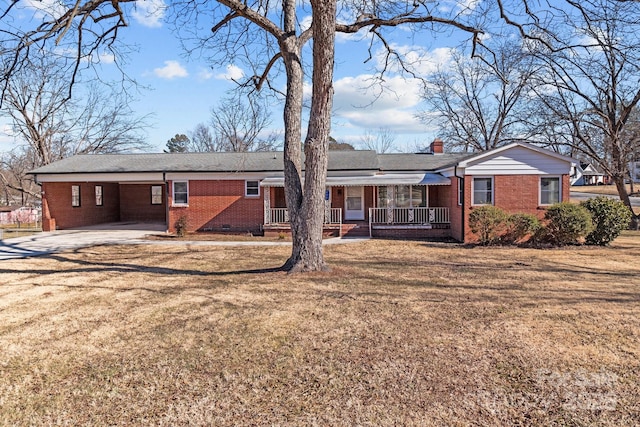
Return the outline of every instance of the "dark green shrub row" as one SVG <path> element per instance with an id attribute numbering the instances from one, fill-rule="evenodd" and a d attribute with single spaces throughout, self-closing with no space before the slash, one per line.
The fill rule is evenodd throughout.
<path id="1" fill-rule="evenodd" d="M 480 244 L 487 245 L 502 243 L 506 243 L 510 244 L 522 242 L 528 237 L 534 234 L 540 227 L 540 221 L 533 215 L 520 213 L 509 215 L 500 208 L 493 206 L 483 206 L 472 210 L 469 221 L 471 230 L 478 235 Z"/>
<path id="2" fill-rule="evenodd" d="M 543 243 L 555 245 L 564 245 L 582 243 L 593 245 L 607 245 L 619 236 L 621 232 L 629 226 L 631 218 L 631 212 L 622 202 L 606 197 L 597 197 L 578 204 L 565 202 L 552 205 L 547 209 L 544 219 L 544 226 L 534 215 L 526 214 L 508 214 L 501 209 L 494 206 L 483 206 L 475 209 L 470 213 L 469 224 L 472 232 L 478 235 L 479 243 L 483 245 L 522 243 L 530 239 L 536 243 Z"/>

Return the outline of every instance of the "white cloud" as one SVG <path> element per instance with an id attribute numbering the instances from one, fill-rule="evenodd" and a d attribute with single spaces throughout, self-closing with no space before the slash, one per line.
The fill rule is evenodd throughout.
<path id="1" fill-rule="evenodd" d="M 144 0 L 142 1 L 136 1 L 132 16 L 137 22 L 144 26 L 154 28 L 161 27 L 167 6 L 163 0 Z"/>
<path id="2" fill-rule="evenodd" d="M 383 127 L 400 132 L 419 132 L 424 131 L 424 125 L 414 117 L 421 100 L 419 80 L 394 77 L 386 78 L 382 85 L 375 83 L 374 76 L 370 75 L 361 75 L 356 77 L 348 77 L 337 80 L 334 84 L 335 93 L 334 98 L 334 116 L 337 120 L 346 122 L 348 126 L 365 129 L 378 129 Z"/>
<path id="3" fill-rule="evenodd" d="M 165 66 L 160 68 L 155 68 L 153 71 L 156 76 L 160 78 L 166 79 L 183 78 L 188 76 L 187 70 L 177 61 L 169 60 L 164 62 Z"/>
<path id="4" fill-rule="evenodd" d="M 441 48 L 436 48 L 430 51 L 420 46 L 398 45 L 391 45 L 392 50 L 402 57 L 406 68 L 424 76 L 433 73 L 440 67 L 450 62 L 454 49 L 445 47 Z M 402 72 L 402 68 L 394 56 L 387 57 L 387 50 L 381 49 L 376 52 L 376 60 L 378 69 L 383 69 L 387 61 L 391 61 L 387 67 L 388 71 L 397 72 Z"/>
<path id="5" fill-rule="evenodd" d="M 244 77 L 244 71 L 239 67 L 235 65 L 231 64 L 226 66 L 226 73 L 220 73 L 216 75 L 216 79 L 225 80 L 238 80 Z"/>
<path id="6" fill-rule="evenodd" d="M 25 0 L 24 3 L 27 8 L 36 9 L 36 17 L 41 17 L 45 15 L 50 16 L 56 18 L 61 17 L 65 13 L 66 9 L 59 0 Z"/>
<path id="7" fill-rule="evenodd" d="M 201 80 L 208 80 L 214 77 L 214 75 L 211 71 L 210 69 L 205 68 L 201 68 L 198 72 L 198 78 Z"/>

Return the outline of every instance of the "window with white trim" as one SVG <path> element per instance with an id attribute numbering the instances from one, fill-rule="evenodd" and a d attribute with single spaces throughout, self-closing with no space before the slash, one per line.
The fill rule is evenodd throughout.
<path id="1" fill-rule="evenodd" d="M 560 177 L 540 177 L 540 205 L 551 205 L 555 203 L 559 203 L 561 200 L 561 181 Z"/>
<path id="2" fill-rule="evenodd" d="M 378 198 L 378 207 L 386 207 L 391 206 L 400 208 L 417 207 L 427 207 L 427 187 L 423 185 L 399 185 L 397 186 L 378 186 L 377 194 Z M 389 187 L 393 187 L 393 193 L 389 192 Z M 395 196 L 390 197 L 390 193 Z"/>
<path id="3" fill-rule="evenodd" d="M 151 204 L 154 205 L 161 205 L 162 203 L 162 186 L 160 185 L 152 185 L 151 188 Z"/>
<path id="4" fill-rule="evenodd" d="M 493 192 L 493 177 L 474 177 L 472 183 L 472 205 L 492 205 L 494 201 Z"/>
<path id="5" fill-rule="evenodd" d="M 72 185 L 71 188 L 71 203 L 72 207 L 80 207 L 81 203 L 80 190 L 80 186 L 78 185 Z"/>
<path id="6" fill-rule="evenodd" d="M 103 186 L 101 185 L 96 185 L 95 188 L 95 202 L 96 206 L 103 206 Z"/>
<path id="7" fill-rule="evenodd" d="M 260 190 L 259 181 L 250 180 L 246 180 L 248 181 L 245 181 L 245 196 L 250 197 L 258 197 L 260 194 Z"/>
<path id="8" fill-rule="evenodd" d="M 173 181 L 173 205 L 188 205 L 188 181 Z"/>
<path id="9" fill-rule="evenodd" d="M 464 199 L 464 182 L 463 178 L 459 177 L 457 178 L 458 190 L 458 205 L 462 206 Z"/>

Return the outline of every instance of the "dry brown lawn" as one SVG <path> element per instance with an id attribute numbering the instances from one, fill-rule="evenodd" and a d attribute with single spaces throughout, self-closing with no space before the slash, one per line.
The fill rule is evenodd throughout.
<path id="1" fill-rule="evenodd" d="M 454 244 L 380 240 L 325 247 L 332 273 L 289 275 L 274 270 L 288 255 L 288 247 L 220 247 L 183 244 L 96 247 L 45 257 L 0 262 L 0 425 L 321 425 L 454 425 L 640 425 L 640 233 L 627 233 L 608 248 L 576 247 L 549 250 L 469 247 Z"/>

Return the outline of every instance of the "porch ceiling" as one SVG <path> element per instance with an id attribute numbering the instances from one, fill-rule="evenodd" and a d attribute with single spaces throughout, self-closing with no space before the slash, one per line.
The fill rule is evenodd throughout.
<path id="1" fill-rule="evenodd" d="M 441 175 L 433 173 L 422 173 L 420 174 L 387 174 L 359 176 L 328 176 L 326 182 L 326 186 L 362 186 L 407 185 L 451 185 L 450 179 Z M 284 177 L 272 177 L 261 180 L 261 186 L 266 187 L 284 187 Z"/>

